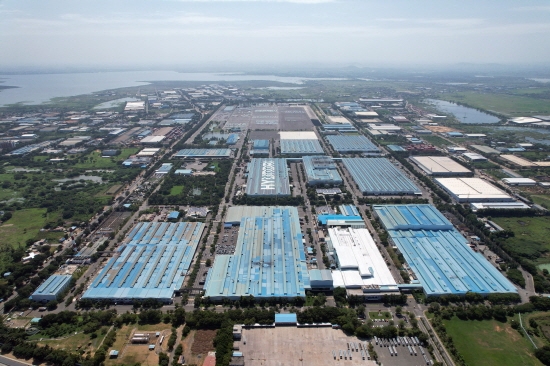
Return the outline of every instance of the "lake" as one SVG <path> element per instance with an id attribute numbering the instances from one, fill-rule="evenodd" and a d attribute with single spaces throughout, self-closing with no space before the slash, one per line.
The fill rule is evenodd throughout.
<path id="1" fill-rule="evenodd" d="M 498 123 L 500 119 L 492 115 L 479 111 L 475 109 L 463 106 L 453 103 L 447 101 L 432 99 L 426 99 L 425 102 L 433 105 L 440 111 L 445 113 L 454 115 L 460 122 L 467 124 L 483 124 Z"/>
<path id="2" fill-rule="evenodd" d="M 236 73 L 181 73 L 173 71 L 127 71 L 125 72 L 102 72 L 80 73 L 48 74 L 0 75 L 0 85 L 7 86 L 13 86 L 17 88 L 4 89 L 0 91 L 0 106 L 17 103 L 32 104 L 39 104 L 47 102 L 56 97 L 65 97 L 86 94 L 111 89 L 146 85 L 154 81 L 202 81 L 206 82 L 229 81 L 249 81 L 258 80 L 297 84 L 302 84 L 308 80 L 345 80 L 341 78 L 321 78 L 287 77 L 271 75 L 252 75 Z"/>

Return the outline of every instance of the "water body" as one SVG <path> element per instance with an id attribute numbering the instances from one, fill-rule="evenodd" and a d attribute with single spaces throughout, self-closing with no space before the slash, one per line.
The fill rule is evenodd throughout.
<path id="1" fill-rule="evenodd" d="M 7 75 L 0 75 L 0 82 L 5 86 L 13 86 L 17 88 L 4 89 L 0 91 L 0 106 L 17 103 L 32 104 L 39 104 L 47 102 L 53 98 L 87 94 L 103 90 L 146 85 L 154 81 L 202 81 L 206 82 L 227 81 L 251 81 L 255 80 L 302 84 L 308 80 L 345 80 L 340 78 L 325 78 L 286 77 L 271 75 L 260 75 L 209 73 L 182 73 L 171 71 L 128 71 L 126 72 L 106 72 L 84 73 Z"/>
<path id="2" fill-rule="evenodd" d="M 99 110 L 103 109 L 107 109 L 114 108 L 126 102 L 129 102 L 140 101 L 140 99 L 128 97 L 126 98 L 121 98 L 96 105 L 93 109 Z"/>
<path id="3" fill-rule="evenodd" d="M 550 83 L 550 79 L 546 78 L 531 78 L 530 80 L 536 81 L 542 83 Z"/>
<path id="4" fill-rule="evenodd" d="M 500 119 L 492 115 L 479 111 L 475 109 L 463 106 L 453 103 L 447 101 L 431 99 L 426 99 L 425 101 L 430 104 L 434 105 L 437 109 L 443 112 L 454 115 L 460 122 L 467 124 L 477 124 L 498 123 Z"/>

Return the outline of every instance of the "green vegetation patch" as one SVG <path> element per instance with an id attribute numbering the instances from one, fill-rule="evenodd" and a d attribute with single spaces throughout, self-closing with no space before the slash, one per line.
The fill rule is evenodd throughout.
<path id="1" fill-rule="evenodd" d="M 513 329 L 509 323 L 504 323 L 494 320 L 468 320 L 464 321 L 454 317 L 450 320 L 444 320 L 444 324 L 447 332 L 452 338 L 456 348 L 463 357 L 467 365 L 474 366 L 506 366 L 529 365 L 543 365 L 534 355 L 533 347 L 528 340 L 517 331 Z"/>
<path id="2" fill-rule="evenodd" d="M 534 203 L 538 204 L 546 208 L 550 208 L 550 195 L 532 195 L 530 196 Z"/>
<path id="3" fill-rule="evenodd" d="M 9 245 L 13 247 L 24 246 L 28 239 L 33 239 L 44 225 L 48 219 L 45 208 L 32 208 L 30 209 L 26 209 L 14 211 L 11 219 L 0 225 L 0 237 L 3 245 Z"/>
<path id="4" fill-rule="evenodd" d="M 545 263 L 550 263 L 550 256 L 548 255 L 550 250 L 550 242 L 547 240 L 550 235 L 550 216 L 545 216 L 541 217 L 524 217 L 502 218 L 494 218 L 494 221 L 503 228 L 514 232 L 514 236 L 506 239 L 504 243 L 504 249 L 534 261 L 540 264 Z"/>
<path id="5" fill-rule="evenodd" d="M 117 167 L 122 161 L 127 159 L 131 155 L 135 154 L 140 150 L 137 148 L 123 148 L 119 156 L 113 157 L 102 157 L 101 151 L 94 151 L 87 155 L 81 158 L 79 158 L 74 166 L 75 168 L 90 169 L 111 169 Z"/>
<path id="6" fill-rule="evenodd" d="M 440 147 L 444 147 L 452 145 L 452 143 L 438 136 L 422 136 L 422 139 L 428 143 Z"/>
<path id="7" fill-rule="evenodd" d="M 177 186 L 173 186 L 170 190 L 170 195 L 175 196 L 176 196 L 182 193 L 184 188 L 184 186 L 183 185 L 179 185 Z"/>
<path id="8" fill-rule="evenodd" d="M 472 107 L 511 116 L 522 116 L 526 114 L 543 114 L 550 113 L 550 100 L 546 99 L 541 99 L 524 96 L 515 96 L 503 94 L 485 94 L 474 92 L 459 92 L 461 93 L 445 94 L 440 95 L 439 98 L 449 101 L 460 102 Z"/>

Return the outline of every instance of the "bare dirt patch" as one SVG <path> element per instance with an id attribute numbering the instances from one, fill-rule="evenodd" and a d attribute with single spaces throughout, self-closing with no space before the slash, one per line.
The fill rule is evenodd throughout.
<path id="1" fill-rule="evenodd" d="M 191 350 L 195 354 L 205 354 L 209 351 L 214 351 L 213 340 L 216 334 L 216 330 L 198 330 L 195 334 L 194 339 Z"/>
<path id="2" fill-rule="evenodd" d="M 449 127 L 443 126 L 432 126 L 424 125 L 423 127 L 433 132 L 439 133 L 452 132 L 458 132 L 458 130 Z"/>

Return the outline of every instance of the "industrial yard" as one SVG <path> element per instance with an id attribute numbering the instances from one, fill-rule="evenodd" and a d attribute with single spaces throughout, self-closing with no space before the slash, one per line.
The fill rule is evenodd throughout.
<path id="1" fill-rule="evenodd" d="M 47 251 L 62 266 L 62 260 L 79 270 L 70 273 L 67 266 L 48 274 L 29 292 L 27 314 L 12 318 L 8 324 L 28 327 L 35 337 L 57 345 L 50 335 L 65 334 L 57 324 L 40 327 L 40 316 L 62 312 L 93 313 L 107 306 L 116 308 L 124 322 L 114 338 L 108 329 L 118 315 L 91 332 L 108 340 L 106 364 L 129 363 L 157 364 L 164 355 L 173 361 L 209 365 L 219 357 L 235 365 L 374 364 L 374 358 L 384 364 L 410 366 L 435 362 L 452 366 L 445 339 L 428 338 L 440 316 L 429 304 L 452 295 L 457 302 L 474 294 L 489 299 L 502 298 L 505 304 L 528 303 L 541 285 L 515 266 L 516 257 L 534 262 L 538 271 L 547 270 L 546 249 L 537 236 L 534 250 L 518 249 L 521 238 L 503 237 L 503 249 L 518 257 L 496 254 L 493 239 L 512 231 L 525 237 L 518 223 L 541 222 L 539 218 L 510 221 L 505 214 L 544 215 L 543 207 L 530 203 L 528 194 L 535 193 L 543 203 L 547 182 L 538 171 L 522 176 L 528 169 L 546 169 L 540 154 L 512 155 L 530 145 L 480 148 L 475 142 L 488 136 L 445 126 L 430 126 L 442 116 L 409 107 L 399 98 L 295 104 L 284 102 L 224 102 L 223 95 L 241 98 L 242 89 L 214 84 L 154 92 L 148 105 L 154 112 L 160 100 L 191 104 L 195 113 L 185 108 L 157 118 L 141 109 L 146 103 L 130 104 L 126 113 L 141 113 L 140 128 L 107 122 L 108 147 L 93 152 L 85 151 L 95 140 L 79 134 L 47 144 L 41 142 L 10 151 L 10 156 L 35 154 L 37 165 L 50 159 L 43 148 L 74 155 L 76 178 L 72 180 L 57 171 L 47 171 L 45 181 L 54 179 L 60 192 L 90 191 L 96 199 L 76 203 L 76 212 L 66 203 L 44 219 L 48 223 L 19 262 L 31 265 Z M 29 192 L 36 173 L 11 171 L 1 174 L 16 197 L 16 179 Z M 242 338 L 216 340 L 228 344 L 225 354 L 213 342 L 228 326 L 242 327 Z M 75 344 L 84 340 L 79 316 L 68 320 Z M 309 318 L 305 323 L 281 324 L 280 316 Z M 7 304 L 15 309 L 26 301 L 12 297 Z M 414 334 L 425 340 L 408 345 L 406 339 Z M 446 144 L 431 146 L 429 137 L 443 140 Z M 92 166 L 103 166 L 110 171 L 85 171 Z M 472 225 L 472 215 L 479 215 L 481 225 Z M 14 211 L 13 223 L 21 220 L 19 211 Z M 497 217 L 488 219 L 486 212 L 496 212 Z M 61 248 L 45 245 L 57 240 Z M 94 343 L 86 349 L 92 352 L 99 346 Z M 175 315 L 185 309 L 185 320 Z M 48 160 L 48 164 L 67 164 L 60 161 Z M 65 222 L 58 218 L 73 213 Z"/>

